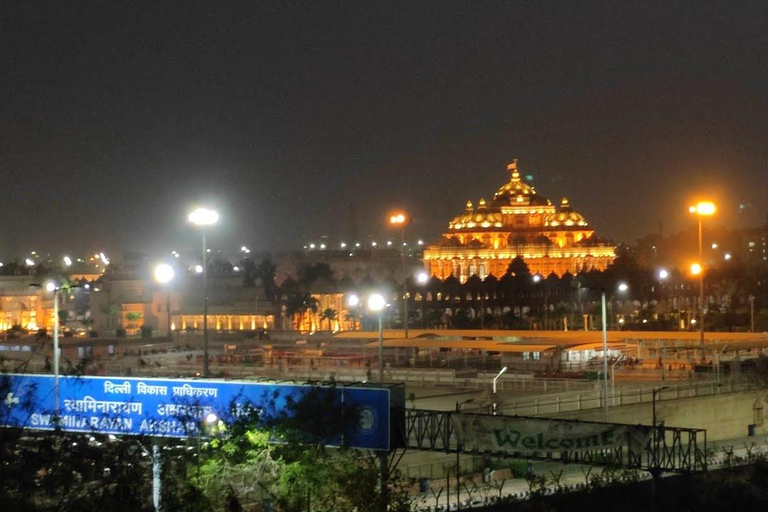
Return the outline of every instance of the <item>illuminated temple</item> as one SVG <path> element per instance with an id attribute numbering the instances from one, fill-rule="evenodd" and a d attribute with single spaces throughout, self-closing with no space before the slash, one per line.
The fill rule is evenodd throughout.
<path id="1" fill-rule="evenodd" d="M 567 272 L 574 274 L 584 271 L 603 270 L 615 259 L 615 247 L 599 239 L 590 227 L 584 217 L 573 209 L 565 197 L 558 206 L 537 193 L 535 189 L 522 181 L 515 161 L 508 165 L 510 180 L 498 189 L 490 201 L 481 198 L 476 206 L 468 200 L 465 211 L 449 222 L 447 231 L 440 240 L 426 249 L 423 255 L 424 262 L 433 276 L 444 279 L 452 275 L 464 282 L 473 274 L 483 279 L 490 274 L 500 278 L 516 256 L 523 258 L 532 273 L 546 276 L 552 273 L 561 276 Z"/>

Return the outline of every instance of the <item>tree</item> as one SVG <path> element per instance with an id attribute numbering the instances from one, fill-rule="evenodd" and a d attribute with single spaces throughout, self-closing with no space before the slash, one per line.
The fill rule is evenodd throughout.
<path id="1" fill-rule="evenodd" d="M 329 264 L 325 263 L 316 263 L 318 264 L 305 265 L 298 270 L 298 280 L 305 290 L 310 290 L 313 284 L 319 280 L 322 279 L 332 283 L 334 280 L 334 274 Z"/>
<path id="2" fill-rule="evenodd" d="M 291 316 L 297 329 L 300 329 L 304 316 L 309 312 L 316 313 L 318 308 L 318 300 L 307 293 L 296 293 L 290 296 L 289 295 L 286 305 L 286 309 L 288 316 Z"/>
<path id="3" fill-rule="evenodd" d="M 359 420 L 357 408 L 341 402 L 341 395 L 332 388 L 311 388 L 301 395 L 284 397 L 286 405 L 281 412 L 273 411 L 274 403 L 281 398 L 276 396 L 258 408 L 240 412 L 230 425 L 216 425 L 204 449 L 200 477 L 191 477 L 213 508 L 249 505 L 269 500 L 276 504 L 279 510 L 289 512 L 311 510 L 319 512 L 342 510 L 381 511 L 382 494 L 378 488 L 379 470 L 375 456 L 346 447 L 328 448 L 329 443 L 349 438 Z M 409 488 L 405 480 L 396 473 L 392 477 L 388 491 L 391 510 L 406 511 Z"/>
<path id="4" fill-rule="evenodd" d="M 332 321 L 336 320 L 338 316 L 337 310 L 330 308 L 326 308 L 322 313 L 320 319 L 322 322 L 323 320 L 327 321 L 328 330 L 331 331 L 332 329 Z"/>

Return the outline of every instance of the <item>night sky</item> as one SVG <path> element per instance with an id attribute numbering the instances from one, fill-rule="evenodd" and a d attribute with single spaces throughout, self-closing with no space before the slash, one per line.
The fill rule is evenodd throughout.
<path id="1" fill-rule="evenodd" d="M 1 2 L 0 7 L 0 257 L 42 252 L 142 251 L 156 253 L 191 247 L 198 237 L 186 223 L 186 212 L 199 201 L 219 207 L 223 220 L 211 235 L 212 244 L 225 249 L 247 245 L 257 251 L 296 248 L 325 234 L 335 241 L 387 235 L 386 216 L 393 206 L 403 207 L 414 215 L 409 234 L 434 241 L 468 199 L 489 198 L 508 177 L 505 164 L 518 157 L 521 173 L 533 175 L 538 192 L 558 203 L 564 194 L 600 234 L 622 243 L 661 229 L 669 235 L 692 224 L 686 206 L 700 194 L 715 198 L 722 208 L 715 222 L 739 227 L 764 223 L 768 209 L 768 7 L 764 2 L 565 2 L 395 1 L 93 2 Z"/>

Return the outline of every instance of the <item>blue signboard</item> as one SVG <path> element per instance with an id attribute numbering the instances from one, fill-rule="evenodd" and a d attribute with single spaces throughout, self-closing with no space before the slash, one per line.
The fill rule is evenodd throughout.
<path id="1" fill-rule="evenodd" d="M 59 404 L 58 425 L 64 431 L 122 435 L 142 435 L 164 437 L 193 437 L 198 435 L 203 421 L 211 412 L 224 421 L 241 411 L 249 409 L 278 414 L 286 411 L 287 406 L 314 391 L 323 390 L 333 394 L 333 399 L 355 409 L 359 419 L 356 431 L 344 441 L 347 446 L 385 451 L 390 448 L 390 390 L 378 388 L 329 386 L 255 382 L 114 377 L 62 376 L 59 380 Z M 10 390 L 5 397 L 0 397 L 0 426 L 53 430 L 56 422 L 55 407 L 54 377 L 49 375 L 10 375 Z"/>

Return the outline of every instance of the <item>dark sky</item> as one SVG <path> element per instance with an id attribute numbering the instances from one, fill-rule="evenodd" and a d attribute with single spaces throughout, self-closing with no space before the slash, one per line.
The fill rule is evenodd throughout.
<path id="1" fill-rule="evenodd" d="M 557 202 L 565 194 L 600 234 L 626 243 L 662 227 L 667 234 L 690 224 L 686 206 L 699 194 L 713 195 L 722 207 L 717 222 L 737 226 L 764 222 L 768 210 L 768 9 L 764 2 L 567 2 L 391 1 L 98 2 L 86 1 L 0 3 L 0 257 L 31 251 L 70 252 L 183 249 L 197 239 L 185 222 L 187 209 L 200 200 L 219 207 L 223 220 L 211 237 L 223 249 L 245 243 L 256 250 L 298 247 L 325 234 L 336 240 L 385 233 L 385 215 L 396 205 L 413 212 L 412 234 L 434 240 L 467 199 L 488 198 L 508 177 L 505 164 L 517 157 L 522 172 L 533 175 L 539 192 Z M 739 203 L 752 206 L 738 214 Z"/>

